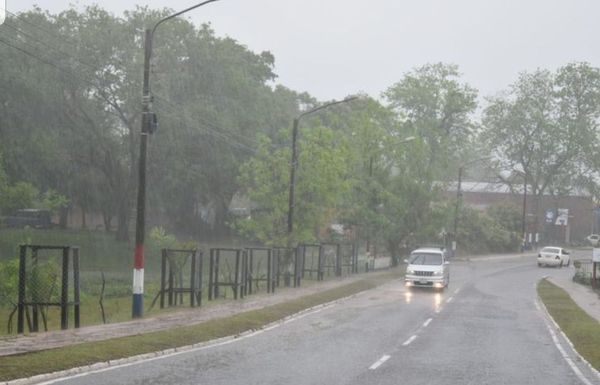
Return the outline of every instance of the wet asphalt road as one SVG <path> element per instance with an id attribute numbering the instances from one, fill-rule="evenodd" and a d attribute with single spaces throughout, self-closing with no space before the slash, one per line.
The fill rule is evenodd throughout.
<path id="1" fill-rule="evenodd" d="M 407 290 L 399 280 L 260 333 L 224 344 L 56 382 L 62 384 L 244 384 L 527 384 L 561 385 L 580 384 L 600 384 L 600 379 L 578 360 L 560 334 L 557 341 L 576 367 L 571 367 L 555 343 L 548 329 L 546 316 L 536 304 L 535 283 L 545 275 L 572 274 L 572 268 L 537 268 L 534 257 L 451 263 L 451 285 L 443 294 L 422 289 Z"/>

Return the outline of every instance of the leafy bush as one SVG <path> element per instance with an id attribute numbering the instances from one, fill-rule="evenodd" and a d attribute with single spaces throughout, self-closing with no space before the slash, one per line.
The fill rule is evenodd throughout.
<path id="1" fill-rule="evenodd" d="M 15 210 L 34 207 L 33 206 L 39 194 L 38 188 L 27 182 L 18 182 L 13 185 L 7 186 L 9 185 L 4 186 L 0 194 L 0 211 L 4 214 L 9 214 Z"/>
<path id="2" fill-rule="evenodd" d="M 13 260 L 0 261 L 0 305 L 15 305 L 18 298 L 18 291 L 19 259 L 11 259 Z"/>
<path id="3" fill-rule="evenodd" d="M 465 207 L 462 208 L 458 238 L 462 248 L 472 252 L 500 252 L 513 251 L 517 249 L 519 244 L 519 239 L 518 234 L 515 230 L 515 221 L 512 219 L 513 215 L 511 209 L 506 206 L 504 207 L 494 207 L 486 212 L 482 212 Z"/>

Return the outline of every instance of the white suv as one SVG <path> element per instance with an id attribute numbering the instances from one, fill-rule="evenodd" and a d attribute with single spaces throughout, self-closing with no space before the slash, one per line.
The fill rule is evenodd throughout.
<path id="1" fill-rule="evenodd" d="M 405 283 L 407 287 L 419 286 L 443 289 L 449 285 L 449 263 L 446 259 L 446 255 L 443 249 L 435 248 L 420 248 L 411 252 L 410 256 L 406 261 L 407 265 L 405 277 Z"/>

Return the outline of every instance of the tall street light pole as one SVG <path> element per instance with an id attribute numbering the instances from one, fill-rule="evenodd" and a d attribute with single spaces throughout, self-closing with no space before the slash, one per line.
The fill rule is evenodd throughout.
<path id="1" fill-rule="evenodd" d="M 151 112 L 151 108 L 152 98 L 150 90 L 150 66 L 152 51 L 153 38 L 156 30 L 159 25 L 168 20 L 194 9 L 219 0 L 207 0 L 179 12 L 175 13 L 160 20 L 154 25 L 152 29 L 146 29 L 145 34 L 142 108 L 141 131 L 139 159 L 138 180 L 138 189 L 136 211 L 136 240 L 134 257 L 132 318 L 141 318 L 143 314 L 144 270 L 145 209 L 146 203 L 146 169 L 147 139 L 149 134 L 152 134 L 156 127 L 156 119 L 155 114 Z"/>
<path id="2" fill-rule="evenodd" d="M 523 196 L 522 213 L 522 242 L 521 251 L 523 252 L 525 249 L 527 236 L 526 231 L 526 227 L 527 195 L 527 179 L 528 175 L 526 169 L 524 172 Z"/>
<path id="3" fill-rule="evenodd" d="M 298 162 L 297 153 L 297 140 L 299 123 L 301 118 L 307 115 L 315 113 L 323 109 L 339 104 L 349 102 L 358 98 L 355 95 L 338 101 L 333 101 L 304 112 L 299 115 L 293 120 L 292 143 L 292 155 L 290 169 L 290 176 L 289 195 L 287 224 L 288 240 L 288 245 L 291 245 L 291 235 L 293 232 L 293 219 L 295 204 L 294 198 L 295 190 L 295 174 Z"/>

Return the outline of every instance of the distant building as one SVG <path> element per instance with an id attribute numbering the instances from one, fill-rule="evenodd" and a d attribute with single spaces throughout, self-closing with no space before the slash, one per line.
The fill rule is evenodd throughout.
<path id="1" fill-rule="evenodd" d="M 567 195 L 557 195 L 545 194 L 541 197 L 533 197 L 529 188 L 526 199 L 526 229 L 528 241 L 535 242 L 536 234 L 539 234 L 539 243 L 543 244 L 555 242 L 562 243 L 583 242 L 588 234 L 600 232 L 598 220 L 599 214 L 590 195 L 583 191 L 574 191 Z M 523 203 L 523 186 L 516 186 L 513 191 L 505 184 L 499 183 L 477 182 L 461 182 L 461 188 L 463 204 L 472 208 L 484 211 L 488 208 L 495 205 L 509 203 L 519 207 L 522 211 Z M 456 183 L 448 186 L 446 190 L 449 197 L 456 197 Z"/>

